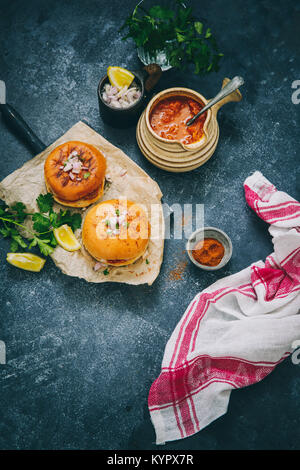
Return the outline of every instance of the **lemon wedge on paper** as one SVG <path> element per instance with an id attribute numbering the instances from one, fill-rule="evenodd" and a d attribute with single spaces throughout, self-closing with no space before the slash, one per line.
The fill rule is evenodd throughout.
<path id="1" fill-rule="evenodd" d="M 66 225 L 63 225 L 58 228 L 54 229 L 53 233 L 59 245 L 63 248 L 68 251 L 75 251 L 80 249 L 81 247 L 72 230 L 71 227 L 65 224 Z"/>
<path id="2" fill-rule="evenodd" d="M 109 66 L 107 70 L 107 74 L 110 82 L 112 86 L 114 86 L 120 89 L 126 86 L 129 87 L 132 82 L 135 78 L 133 73 L 124 68 L 115 66 Z"/>
<path id="3" fill-rule="evenodd" d="M 38 272 L 42 269 L 44 265 L 46 260 L 36 255 L 29 253 L 7 253 L 7 262 L 18 268 L 29 271 Z"/>

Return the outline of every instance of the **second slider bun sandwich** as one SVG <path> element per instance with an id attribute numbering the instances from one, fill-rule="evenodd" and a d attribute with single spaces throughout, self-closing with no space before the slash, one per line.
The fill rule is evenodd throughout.
<path id="1" fill-rule="evenodd" d="M 150 234 L 150 224 L 145 210 L 138 203 L 124 199 L 114 199 L 106 201 L 100 203 L 91 208 L 87 214 L 83 224 L 82 235 L 83 244 L 92 257 L 106 265 L 117 266 L 124 266 L 132 264 L 144 254 L 148 246 Z"/>
<path id="2" fill-rule="evenodd" d="M 48 191 L 52 193 L 55 200 L 62 205 L 73 207 L 85 207 L 97 201 L 101 196 L 104 189 L 106 166 L 106 160 L 102 153 L 95 147 L 89 144 L 78 141 L 69 141 L 55 148 L 47 157 L 44 168 L 45 183 Z"/>

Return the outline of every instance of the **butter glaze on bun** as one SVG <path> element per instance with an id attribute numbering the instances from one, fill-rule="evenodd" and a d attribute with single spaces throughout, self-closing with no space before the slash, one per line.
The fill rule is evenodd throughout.
<path id="1" fill-rule="evenodd" d="M 125 266 L 133 263 L 143 255 L 147 248 L 150 235 L 150 224 L 145 210 L 138 203 L 124 199 L 114 199 L 102 202 L 91 208 L 87 214 L 83 223 L 82 236 L 83 243 L 88 252 L 97 260 L 105 264 L 113 266 Z"/>
<path id="2" fill-rule="evenodd" d="M 69 141 L 55 148 L 47 157 L 44 168 L 44 173 L 47 190 L 51 192 L 55 200 L 62 205 L 73 207 L 85 207 L 97 201 L 101 196 L 104 189 L 106 166 L 106 159 L 98 149 L 89 144 L 77 141 Z"/>

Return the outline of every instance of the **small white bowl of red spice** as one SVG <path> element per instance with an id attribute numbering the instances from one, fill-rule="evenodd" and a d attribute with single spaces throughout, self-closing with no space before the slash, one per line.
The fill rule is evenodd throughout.
<path id="1" fill-rule="evenodd" d="M 232 254 L 232 242 L 228 235 L 220 229 L 213 227 L 204 227 L 193 232 L 189 238 L 186 247 L 187 253 L 192 263 L 203 270 L 214 271 L 223 268 L 231 258 Z"/>

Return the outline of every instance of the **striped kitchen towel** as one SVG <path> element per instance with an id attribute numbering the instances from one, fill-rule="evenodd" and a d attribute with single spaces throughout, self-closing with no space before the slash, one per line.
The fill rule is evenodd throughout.
<path id="1" fill-rule="evenodd" d="M 300 339 L 300 215 L 300 203 L 285 193 L 277 190 L 260 172 L 256 172 L 244 182 L 245 195 L 247 202 L 259 217 L 270 224 L 269 231 L 273 239 L 274 251 L 265 261 L 258 261 L 240 272 L 222 279 L 200 293 L 193 299 L 174 331 L 166 346 L 160 375 L 151 386 L 148 402 L 151 418 L 156 432 L 157 444 L 190 436 L 208 425 L 227 411 L 231 390 L 247 386 L 260 381 L 265 377 L 296 348 L 296 341 Z"/>

